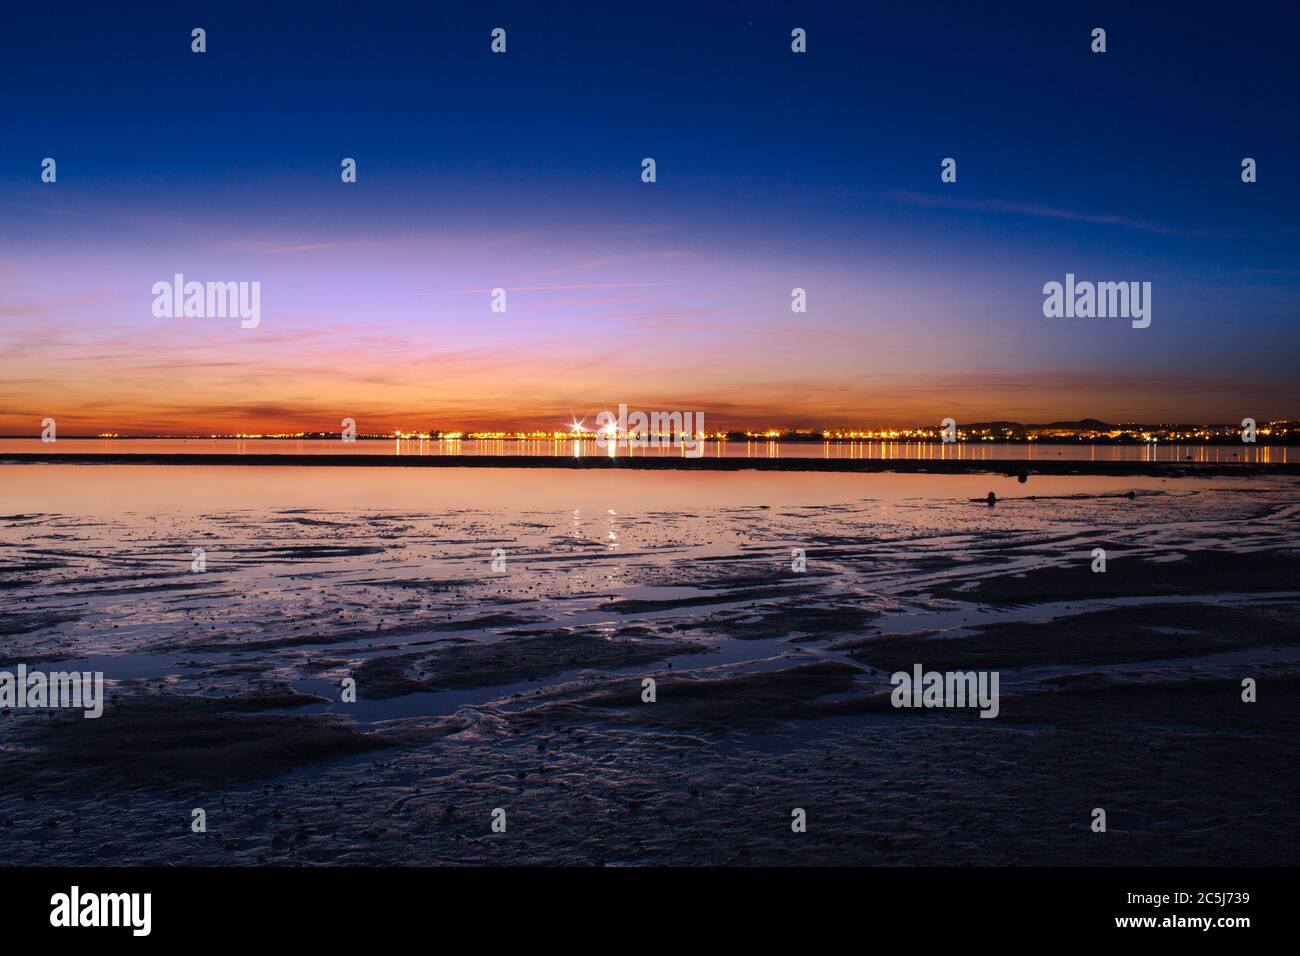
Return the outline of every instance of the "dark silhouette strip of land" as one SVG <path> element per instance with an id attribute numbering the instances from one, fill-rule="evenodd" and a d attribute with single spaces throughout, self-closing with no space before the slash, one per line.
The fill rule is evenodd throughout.
<path id="1" fill-rule="evenodd" d="M 0 464 L 34 463 L 243 466 L 513 468 L 643 470 L 750 471 L 856 473 L 1008 474 L 1180 477 L 1250 476 L 1255 475 L 1300 475 L 1300 462 L 1277 463 L 1185 462 L 990 459 L 980 460 L 767 458 L 681 457 L 648 457 L 485 455 L 247 454 L 220 453 L 0 453 Z"/>

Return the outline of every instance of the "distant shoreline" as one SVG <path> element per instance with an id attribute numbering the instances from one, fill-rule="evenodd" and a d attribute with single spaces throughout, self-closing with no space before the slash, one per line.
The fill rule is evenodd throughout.
<path id="1" fill-rule="evenodd" d="M 430 455 L 167 453 L 0 453 L 0 464 L 98 464 L 325 467 L 520 468 L 704 471 L 758 471 L 826 473 L 876 473 L 883 472 L 944 474 L 1067 475 L 1171 477 L 1208 477 L 1274 475 L 1300 475 L 1300 462 L 1279 463 L 1177 462 L 989 459 L 985 460 L 867 459 L 675 457 L 625 457 L 612 459 L 604 456 Z"/>

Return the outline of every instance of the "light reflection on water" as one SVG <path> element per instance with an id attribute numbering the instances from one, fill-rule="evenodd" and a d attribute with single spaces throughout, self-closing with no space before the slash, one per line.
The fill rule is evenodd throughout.
<path id="1" fill-rule="evenodd" d="M 980 461 L 985 460 L 1158 461 L 1286 463 L 1300 461 L 1300 447 L 1258 445 L 1189 445 L 1167 444 L 1115 445 L 974 442 L 949 444 L 912 442 L 850 442 L 704 441 L 702 457 L 723 458 L 757 458 Z M 379 439 L 345 442 L 335 439 L 90 439 L 62 438 L 47 444 L 36 438 L 0 439 L 0 454 L 251 454 L 411 456 L 686 457 L 681 447 L 601 448 L 593 440 L 467 440 Z"/>

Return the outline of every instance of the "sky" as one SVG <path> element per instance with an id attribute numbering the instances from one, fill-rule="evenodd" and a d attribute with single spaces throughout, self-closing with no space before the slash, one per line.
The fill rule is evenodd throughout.
<path id="1" fill-rule="evenodd" d="M 606 409 L 701 411 L 709 428 L 914 425 L 999 419 L 1218 422 L 1300 416 L 1300 128 L 1296 124 L 1300 63 L 1290 45 L 1298 17 L 1281 3 L 1242 10 L 1127 4 L 740 4 L 476 4 L 448 12 L 430 4 L 301 4 L 17 5 L 7 11 L 0 43 L 0 434 L 32 436 L 53 416 L 62 435 L 333 431 L 349 416 L 361 431 L 562 427 Z M 1135 330 L 1127 319 L 1045 318 L 1043 285 L 1070 274 L 1082 280 L 1151 282 L 1151 327 Z M 188 281 L 260 282 L 260 325 L 219 317 L 155 318 L 153 286 L 181 272 Z M 207 53 L 191 53 L 192 28 L 207 30 Z M 1257 160 L 1258 182 L 1241 182 L 1242 158 Z M 506 53 L 490 52 L 492 28 L 506 29 Z M 943 158 L 957 160 L 957 182 L 940 182 Z M 807 30 L 807 53 L 790 51 L 794 27 Z M 1106 53 L 1091 53 L 1093 27 L 1106 28 Z M 357 182 L 341 182 L 342 158 L 357 160 Z M 806 289 L 807 312 L 791 311 L 791 289 Z M 43 158 L 57 160 L 57 182 L 41 182 Z M 506 289 L 506 312 L 491 311 L 493 288 Z M 657 182 L 641 181 L 643 158 L 655 159 Z"/>

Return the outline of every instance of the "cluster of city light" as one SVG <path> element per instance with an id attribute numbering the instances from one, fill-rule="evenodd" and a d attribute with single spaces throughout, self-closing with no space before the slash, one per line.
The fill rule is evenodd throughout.
<path id="1" fill-rule="evenodd" d="M 931 439 L 940 436 L 940 429 L 896 429 L 870 430 L 827 430 L 822 432 L 822 437 L 829 440 L 870 441 L 892 441 L 916 439 Z M 780 434 L 773 431 L 768 435 L 775 435 Z"/>
<path id="2" fill-rule="evenodd" d="M 1024 441 L 1063 440 L 1083 441 L 1200 442 L 1231 440 L 1240 436 L 1241 425 L 1150 425 L 1123 424 L 1098 428 L 1040 427 L 957 427 L 957 441 Z M 612 422 L 599 429 L 586 426 L 585 419 L 574 418 L 563 430 L 477 431 L 404 430 L 358 434 L 357 438 L 408 441 L 531 441 L 536 442 L 585 441 L 629 437 L 653 437 L 655 433 L 635 430 L 624 436 Z M 837 428 L 827 429 L 769 427 L 757 430 L 700 432 L 693 437 L 722 443 L 732 438 L 766 442 L 816 440 L 827 442 L 935 442 L 944 435 L 940 427 L 861 429 Z M 297 432 L 281 433 L 249 433 L 193 435 L 178 437 L 250 440 L 326 440 L 336 438 L 337 432 Z M 1300 421 L 1280 420 L 1261 421 L 1256 428 L 1257 435 L 1282 441 L 1300 435 Z M 112 439 L 132 437 L 110 432 L 98 433 L 97 438 Z M 662 432 L 657 437 L 672 437 Z"/>

